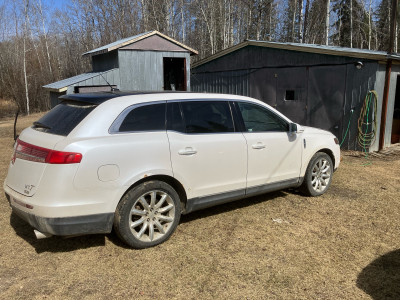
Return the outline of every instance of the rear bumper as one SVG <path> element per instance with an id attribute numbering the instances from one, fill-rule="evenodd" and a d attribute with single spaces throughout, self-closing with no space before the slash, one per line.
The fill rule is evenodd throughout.
<path id="1" fill-rule="evenodd" d="M 54 235 L 63 236 L 84 235 L 89 234 L 110 233 L 112 229 L 114 214 L 112 213 L 106 213 L 90 215 L 71 217 L 52 218 L 42 217 L 26 212 L 14 206 L 13 203 L 10 202 L 13 212 L 40 232 Z M 7 199 L 10 201 L 10 197 L 6 194 Z"/>

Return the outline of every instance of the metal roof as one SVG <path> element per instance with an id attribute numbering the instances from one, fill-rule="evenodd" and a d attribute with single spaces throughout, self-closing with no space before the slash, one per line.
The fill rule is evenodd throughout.
<path id="1" fill-rule="evenodd" d="M 83 56 L 90 55 L 92 55 L 91 56 L 109 52 L 119 48 L 136 42 L 153 35 L 158 35 L 179 46 L 191 52 L 191 55 L 199 53 L 195 50 L 169 37 L 157 31 L 150 31 L 141 34 L 122 39 L 114 42 L 84 53 Z"/>
<path id="2" fill-rule="evenodd" d="M 108 72 L 112 70 L 106 70 L 108 71 L 98 72 L 92 72 L 80 74 L 72 77 L 68 78 L 55 82 L 45 85 L 42 87 L 52 91 L 59 92 L 64 92 L 67 88 L 67 87 L 77 83 L 100 75 Z"/>
<path id="3" fill-rule="evenodd" d="M 332 46 L 311 44 L 291 43 L 286 43 L 251 40 L 246 40 L 246 41 L 221 51 L 204 59 L 192 64 L 192 68 L 194 68 L 218 58 L 245 47 L 248 46 L 255 46 L 295 51 L 329 55 L 353 57 L 356 58 L 362 58 L 381 61 L 385 61 L 389 59 L 400 61 L 400 55 L 394 54 L 389 55 L 387 52 L 370 50 L 365 49 L 351 48 Z"/>

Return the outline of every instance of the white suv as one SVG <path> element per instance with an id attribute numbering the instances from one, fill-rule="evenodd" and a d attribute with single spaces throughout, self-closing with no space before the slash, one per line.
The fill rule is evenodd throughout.
<path id="1" fill-rule="evenodd" d="M 317 196 L 325 193 L 331 183 L 333 171 L 338 167 L 340 160 L 340 150 L 337 138 L 329 132 L 292 123 L 289 119 L 263 102 L 247 97 L 216 94 L 184 93 L 137 93 L 111 92 L 107 93 L 77 94 L 61 96 L 63 101 L 30 127 L 24 130 L 17 141 L 4 186 L 5 192 L 14 212 L 34 227 L 37 237 L 56 235 L 67 236 L 110 232 L 113 228 L 124 242 L 135 248 L 145 248 L 161 243 L 168 239 L 177 226 L 181 215 L 226 202 L 280 189 L 298 187 L 308 195 Z"/>

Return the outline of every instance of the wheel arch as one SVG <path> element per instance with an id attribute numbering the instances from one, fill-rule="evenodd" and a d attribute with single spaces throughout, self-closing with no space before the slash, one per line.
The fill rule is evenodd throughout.
<path id="1" fill-rule="evenodd" d="M 335 157 L 332 150 L 331 150 L 327 148 L 322 148 L 324 149 L 321 149 L 315 152 L 315 154 L 313 156 L 317 153 L 320 152 L 327 154 L 331 159 L 332 161 L 333 167 L 332 165 L 333 169 L 335 165 Z"/>
<path id="2" fill-rule="evenodd" d="M 125 192 L 119 201 L 121 201 L 126 194 L 131 190 L 136 187 L 145 182 L 154 181 L 161 181 L 166 183 L 173 187 L 178 194 L 180 199 L 182 212 L 184 212 L 186 208 L 187 199 L 187 195 L 184 186 L 175 178 L 168 175 L 152 175 L 143 178 L 137 181 L 130 186 Z"/>

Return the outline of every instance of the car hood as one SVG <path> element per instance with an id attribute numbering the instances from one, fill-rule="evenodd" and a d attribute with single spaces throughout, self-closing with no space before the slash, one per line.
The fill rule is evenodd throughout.
<path id="1" fill-rule="evenodd" d="M 326 130 L 321 129 L 312 127 L 304 126 L 301 127 L 303 128 L 305 133 L 310 134 L 318 134 L 333 135 L 332 133 Z"/>

